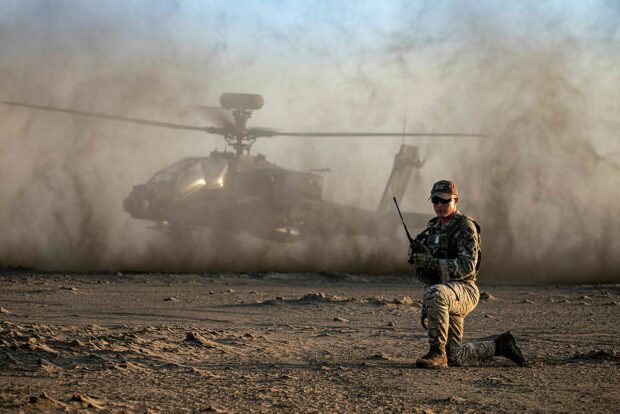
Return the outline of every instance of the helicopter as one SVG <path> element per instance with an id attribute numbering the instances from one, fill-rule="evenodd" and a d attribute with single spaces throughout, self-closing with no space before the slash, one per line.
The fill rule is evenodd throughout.
<path id="1" fill-rule="evenodd" d="M 153 222 L 151 228 L 168 234 L 179 235 L 206 227 L 221 235 L 248 233 L 258 238 L 274 242 L 292 242 L 311 237 L 328 237 L 340 235 L 355 235 L 379 237 L 394 237 L 401 223 L 392 210 L 392 196 L 402 200 L 414 170 L 423 166 L 417 147 L 403 143 L 395 156 L 392 171 L 376 211 L 329 201 L 322 198 L 323 178 L 319 171 L 297 171 L 284 168 L 268 161 L 263 154 L 251 155 L 249 151 L 257 139 L 278 136 L 301 137 L 392 137 L 421 136 L 452 137 L 479 136 L 479 134 L 452 133 L 340 132 L 284 132 L 268 128 L 246 127 L 253 111 L 261 109 L 264 103 L 262 95 L 243 93 L 223 93 L 220 98 L 220 107 L 201 107 L 214 112 L 220 126 L 200 126 L 130 117 L 11 101 L 0 101 L 2 104 L 178 130 L 187 130 L 220 135 L 234 151 L 213 151 L 207 156 L 197 156 L 184 158 L 158 171 L 145 183 L 135 185 L 123 202 L 123 208 L 132 218 Z M 423 226 L 432 217 L 418 213 L 403 213 L 405 219 L 414 226 Z"/>

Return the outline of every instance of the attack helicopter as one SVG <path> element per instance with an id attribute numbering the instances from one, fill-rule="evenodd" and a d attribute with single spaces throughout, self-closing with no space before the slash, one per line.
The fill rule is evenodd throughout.
<path id="1" fill-rule="evenodd" d="M 402 199 L 414 171 L 422 166 L 417 147 L 403 144 L 395 157 L 392 171 L 377 209 L 369 210 L 328 201 L 322 198 L 323 176 L 314 172 L 305 172 L 286 169 L 269 161 L 262 154 L 250 155 L 250 149 L 257 139 L 278 136 L 301 137 L 397 137 L 414 136 L 459 137 L 480 135 L 461 133 L 328 132 L 284 132 L 268 128 L 246 127 L 253 111 L 261 109 L 264 103 L 262 95 L 241 93 L 224 93 L 220 98 L 220 107 L 202 107 L 207 110 L 216 110 L 221 126 L 199 126 L 174 123 L 11 101 L 0 101 L 2 104 L 179 130 L 187 130 L 220 135 L 234 151 L 213 151 L 207 156 L 188 157 L 158 171 L 145 183 L 135 185 L 123 203 L 123 208 L 133 218 L 153 222 L 152 228 L 168 234 L 178 235 L 206 227 L 219 234 L 226 235 L 245 232 L 261 239 L 277 242 L 292 242 L 310 237 L 330 237 L 340 235 L 357 235 L 393 237 L 397 234 L 400 222 L 393 208 L 392 197 Z M 403 213 L 406 221 L 417 227 L 424 225 L 430 216 L 417 213 Z"/>

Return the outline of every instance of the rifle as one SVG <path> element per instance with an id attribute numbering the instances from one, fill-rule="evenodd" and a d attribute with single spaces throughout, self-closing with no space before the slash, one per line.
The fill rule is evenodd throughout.
<path id="1" fill-rule="evenodd" d="M 427 247 L 419 239 L 423 238 L 428 229 L 427 229 L 414 239 L 411 236 L 409 232 L 401 212 L 399 206 L 395 197 L 393 197 L 394 202 L 406 233 L 406 235 L 410 244 L 410 256 L 408 260 L 409 264 L 413 264 L 412 259 L 412 253 L 430 253 Z M 424 303 L 421 313 L 421 317 L 420 321 L 422 326 L 424 330 L 427 330 L 428 309 Z"/>

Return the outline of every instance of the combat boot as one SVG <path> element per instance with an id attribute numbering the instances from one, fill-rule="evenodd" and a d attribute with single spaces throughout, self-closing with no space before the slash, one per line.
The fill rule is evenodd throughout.
<path id="1" fill-rule="evenodd" d="M 495 352 L 495 356 L 501 356 L 509 359 L 514 362 L 518 365 L 522 367 L 526 366 L 526 362 L 520 350 L 516 344 L 516 341 L 514 337 L 510 332 L 511 331 L 507 331 L 495 338 L 494 340 L 496 349 Z"/>
<path id="2" fill-rule="evenodd" d="M 444 347 L 435 345 L 431 345 L 428 353 L 419 359 L 416 360 L 416 367 L 421 368 L 447 368 L 447 355 Z"/>

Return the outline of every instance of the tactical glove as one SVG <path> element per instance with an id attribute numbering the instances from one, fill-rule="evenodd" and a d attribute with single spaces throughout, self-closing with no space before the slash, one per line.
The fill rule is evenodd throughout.
<path id="1" fill-rule="evenodd" d="M 439 263 L 437 259 L 433 258 L 430 254 L 426 253 L 412 253 L 409 259 L 409 263 L 419 269 L 426 270 L 432 270 L 438 268 Z"/>
<path id="2" fill-rule="evenodd" d="M 412 247 L 413 246 L 409 246 L 408 259 L 408 263 L 413 266 L 414 264 L 414 256 L 413 258 L 414 253 Z"/>

